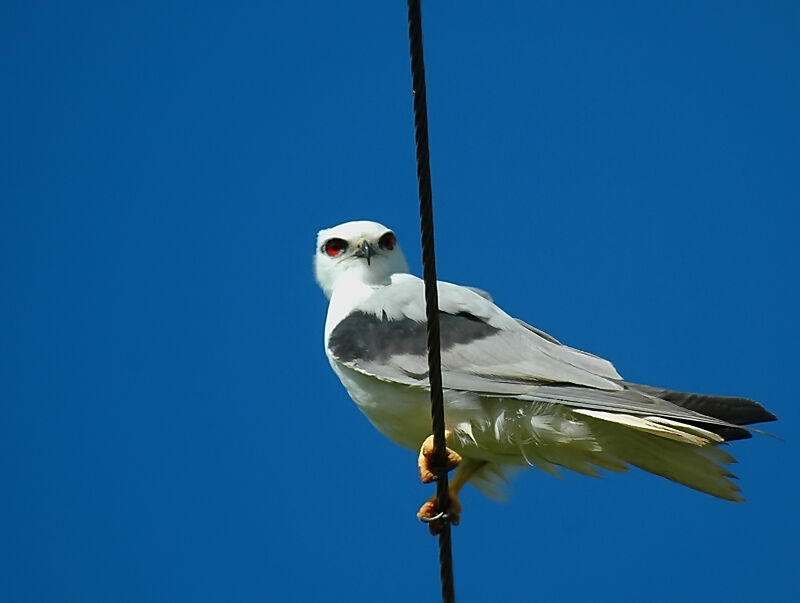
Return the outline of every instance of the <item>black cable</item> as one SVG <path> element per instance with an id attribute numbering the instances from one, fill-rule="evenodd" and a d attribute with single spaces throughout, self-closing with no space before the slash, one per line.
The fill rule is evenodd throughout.
<path id="1" fill-rule="evenodd" d="M 437 511 L 442 512 L 449 508 L 450 500 L 447 470 L 445 426 L 441 370 L 440 335 L 437 282 L 435 262 L 434 233 L 431 178 L 429 155 L 425 76 L 423 53 L 420 0 L 408 0 L 408 15 L 413 97 L 417 171 L 419 190 L 423 272 L 426 304 L 428 362 L 431 401 L 432 427 L 434 442 L 434 453 L 432 465 L 437 475 Z M 438 521 L 440 571 L 442 586 L 442 600 L 447 603 L 455 601 L 452 559 L 451 528 L 449 519 L 445 513 Z"/>

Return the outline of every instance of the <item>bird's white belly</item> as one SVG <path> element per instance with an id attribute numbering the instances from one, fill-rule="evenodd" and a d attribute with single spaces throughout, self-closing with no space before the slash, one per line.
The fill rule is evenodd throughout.
<path id="1" fill-rule="evenodd" d="M 517 400 L 498 398 L 483 398 L 471 392 L 444 390 L 447 424 L 457 435 L 447 444 L 466 456 L 501 463 L 527 462 L 520 448 L 532 446 L 543 450 L 586 439 L 588 434 L 584 424 L 555 415 L 570 412 L 563 408 L 558 411 L 551 404 L 534 404 Z M 431 412 L 429 392 L 425 389 L 378 380 L 332 361 L 331 365 L 352 398 L 374 426 L 389 439 L 400 445 L 417 451 L 423 440 L 431 434 Z"/>
<path id="2" fill-rule="evenodd" d="M 414 450 L 418 450 L 422 442 L 431 432 L 431 423 L 430 400 L 428 392 L 424 389 L 382 381 L 331 361 L 331 365 L 348 392 L 359 408 L 376 428 L 387 437 L 399 445 Z"/>

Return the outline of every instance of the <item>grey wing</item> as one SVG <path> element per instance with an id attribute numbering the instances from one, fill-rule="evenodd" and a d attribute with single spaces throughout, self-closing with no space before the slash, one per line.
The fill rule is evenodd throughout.
<path id="1" fill-rule="evenodd" d="M 523 394 L 534 385 L 545 383 L 566 383 L 612 390 L 622 389 L 617 382 L 621 378 L 609 361 L 560 344 L 552 338 L 519 323 L 486 298 L 470 289 L 447 283 L 439 283 L 440 321 L 443 376 L 445 387 L 498 395 Z M 338 361 L 381 379 L 414 385 L 427 385 L 426 327 L 421 280 L 403 274 L 390 285 L 377 290 L 368 300 L 340 322 L 333 330 L 329 339 L 329 350 Z"/>

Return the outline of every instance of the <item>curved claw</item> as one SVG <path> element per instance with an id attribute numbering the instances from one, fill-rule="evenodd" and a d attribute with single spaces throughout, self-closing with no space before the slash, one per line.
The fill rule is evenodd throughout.
<path id="1" fill-rule="evenodd" d="M 460 521 L 460 517 L 461 505 L 457 498 L 452 497 L 448 509 L 442 511 L 438 510 L 437 500 L 436 495 L 423 504 L 417 514 L 418 519 L 428 525 L 430 533 L 433 535 L 439 534 L 447 524 L 458 525 Z"/>
<path id="2" fill-rule="evenodd" d="M 420 517 L 420 520 L 425 523 L 432 523 L 440 521 L 440 520 L 445 521 L 450 521 L 450 517 L 448 513 L 443 511 L 433 516 L 426 516 Z"/>

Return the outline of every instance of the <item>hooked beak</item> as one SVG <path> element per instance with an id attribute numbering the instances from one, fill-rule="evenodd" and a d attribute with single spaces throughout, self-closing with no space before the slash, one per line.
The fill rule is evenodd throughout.
<path id="1" fill-rule="evenodd" d="M 357 257 L 364 257 L 367 261 L 368 265 L 370 265 L 370 259 L 374 254 L 374 249 L 366 240 L 355 250 L 354 255 Z"/>

